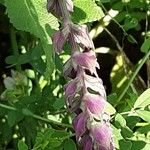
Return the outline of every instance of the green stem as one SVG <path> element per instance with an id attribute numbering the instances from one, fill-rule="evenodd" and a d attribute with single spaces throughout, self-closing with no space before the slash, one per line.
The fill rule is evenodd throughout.
<path id="1" fill-rule="evenodd" d="M 13 51 L 13 55 L 14 54 L 17 59 L 19 55 L 18 47 L 17 43 L 15 30 L 14 27 L 11 27 L 10 38 L 11 36 L 11 43 Z M 21 67 L 18 63 L 16 66 L 16 69 L 19 71 L 21 71 Z"/>
<path id="2" fill-rule="evenodd" d="M 58 123 L 60 122 L 55 121 L 42 117 L 35 114 L 30 114 L 30 116 L 38 120 L 40 120 L 44 122 L 49 123 L 55 124 L 59 126 L 67 127 L 68 128 L 72 128 L 72 125 L 67 124 L 63 123 Z M 17 111 L 17 109 L 11 106 L 8 106 L 4 104 L 0 104 L 0 107 L 10 110 Z"/>
<path id="3" fill-rule="evenodd" d="M 143 58 L 135 71 L 129 81 L 127 85 L 123 91 L 120 95 L 117 101 L 118 102 L 123 98 L 127 91 L 130 86 L 134 80 L 141 68 L 145 62 L 146 62 L 150 55 L 150 49 L 145 56 Z"/>

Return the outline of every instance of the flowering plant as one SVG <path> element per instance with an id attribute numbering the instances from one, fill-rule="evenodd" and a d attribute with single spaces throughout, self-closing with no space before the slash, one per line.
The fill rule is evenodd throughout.
<path id="1" fill-rule="evenodd" d="M 67 40 L 71 46 L 71 56 L 69 60 L 65 63 L 64 68 L 64 75 L 69 81 L 69 83 L 65 85 L 65 93 L 66 105 L 69 111 L 75 113 L 75 116 L 73 120 L 73 126 L 76 134 L 76 138 L 82 150 L 93 150 L 91 149 L 100 150 L 113 150 L 114 148 L 112 136 L 112 130 L 109 122 L 110 118 L 105 110 L 106 104 L 106 95 L 105 90 L 103 86 L 102 80 L 98 76 L 95 68 L 100 68 L 96 58 L 96 55 L 94 51 L 94 46 L 92 41 L 89 35 L 88 30 L 86 25 L 78 25 L 74 24 L 71 20 L 70 14 L 73 10 L 73 2 L 70 0 L 52 0 L 54 1 L 49 0 L 47 6 L 48 11 L 53 13 L 56 16 L 60 18 L 63 23 L 62 28 L 53 35 L 53 43 L 54 49 L 57 53 L 61 53 L 64 45 Z"/>

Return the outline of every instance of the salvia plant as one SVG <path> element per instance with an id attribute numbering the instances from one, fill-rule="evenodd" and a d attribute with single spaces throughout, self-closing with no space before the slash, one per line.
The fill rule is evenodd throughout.
<path id="1" fill-rule="evenodd" d="M 48 12 L 51 12 L 61 20 L 62 26 L 60 30 L 56 32 L 53 36 L 53 43 L 54 49 L 57 53 L 61 53 L 64 45 L 66 41 L 70 43 L 71 47 L 71 56 L 64 65 L 64 75 L 67 80 L 68 78 L 69 83 L 65 85 L 65 93 L 66 105 L 69 111 L 75 113 L 73 121 L 73 126 L 76 134 L 76 138 L 82 150 L 93 150 L 91 149 L 100 150 L 113 150 L 114 148 L 112 134 L 112 130 L 110 126 L 110 117 L 105 110 L 106 104 L 106 93 L 103 84 L 102 80 L 97 75 L 96 68 L 100 69 L 94 50 L 94 46 L 92 41 L 89 35 L 87 25 L 77 25 L 72 22 L 70 16 L 73 11 L 73 2 L 70 0 L 49 0 L 47 6 Z"/>
<path id="2" fill-rule="evenodd" d="M 150 150 L 150 44 L 150 0 L 0 0 L 0 150 Z"/>

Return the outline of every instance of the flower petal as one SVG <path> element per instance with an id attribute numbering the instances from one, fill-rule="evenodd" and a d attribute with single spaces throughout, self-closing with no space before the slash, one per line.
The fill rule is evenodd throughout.
<path id="1" fill-rule="evenodd" d="M 83 49 L 87 48 L 89 50 L 94 49 L 94 46 L 92 41 L 90 37 L 89 38 L 88 30 L 86 25 L 78 26 L 74 25 L 73 27 L 72 25 L 72 29 L 74 33 L 74 35 L 76 42 L 80 44 L 80 45 Z"/>
<path id="2" fill-rule="evenodd" d="M 73 122 L 73 126 L 76 133 L 76 137 L 78 141 L 80 137 L 85 133 L 86 129 L 87 116 L 85 114 L 81 113 L 76 117 L 74 118 Z"/>
<path id="3" fill-rule="evenodd" d="M 85 106 L 91 113 L 100 116 L 98 115 L 102 114 L 106 104 L 106 100 L 102 97 L 100 95 L 92 94 L 86 94 L 83 99 L 83 103 L 85 103 Z"/>
<path id="4" fill-rule="evenodd" d="M 80 144 L 82 148 L 82 150 L 92 150 L 92 144 L 93 146 L 92 142 L 92 138 L 90 136 L 86 135 L 84 136 L 83 136 L 80 142 Z"/>
<path id="5" fill-rule="evenodd" d="M 55 33 L 52 38 L 53 42 L 53 44 L 54 48 L 57 53 L 61 53 L 63 49 L 63 47 L 67 39 L 67 36 L 64 35 L 62 31 L 59 31 L 55 32 Z"/>
<path id="6" fill-rule="evenodd" d="M 73 54 L 73 58 L 77 65 L 79 65 L 83 67 L 84 67 L 89 70 L 92 74 L 96 72 L 97 60 L 94 52 L 92 51 L 87 52 L 81 53 L 77 52 Z"/>
<path id="7" fill-rule="evenodd" d="M 97 124 L 92 126 L 91 129 L 91 135 L 95 141 L 96 145 L 98 145 L 99 149 L 100 150 L 113 150 L 112 141 L 112 129 L 105 123 L 101 124 Z"/>

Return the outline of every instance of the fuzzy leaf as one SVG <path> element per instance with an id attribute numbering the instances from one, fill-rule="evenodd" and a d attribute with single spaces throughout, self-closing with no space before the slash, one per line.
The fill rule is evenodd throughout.
<path id="1" fill-rule="evenodd" d="M 74 5 L 75 5 L 73 14 L 72 14 L 74 22 L 81 23 L 81 24 L 94 21 L 101 19 L 104 15 L 104 14 L 101 8 L 98 6 L 96 4 L 93 0 L 74 0 L 73 3 L 74 1 Z"/>
<path id="2" fill-rule="evenodd" d="M 52 56 L 53 56 L 51 43 L 52 43 L 50 38 L 49 36 L 53 33 L 53 29 L 57 30 L 59 26 L 59 25 L 56 18 L 50 14 L 47 13 L 46 8 L 46 0 L 45 1 L 41 0 L 6 0 L 5 4 L 7 8 L 8 17 L 10 18 L 10 22 L 19 30 L 23 30 L 24 31 L 29 32 L 37 37 L 41 39 L 45 54 L 47 59 L 47 63 L 46 76 L 47 77 L 52 73 L 53 69 L 53 61 Z"/>

